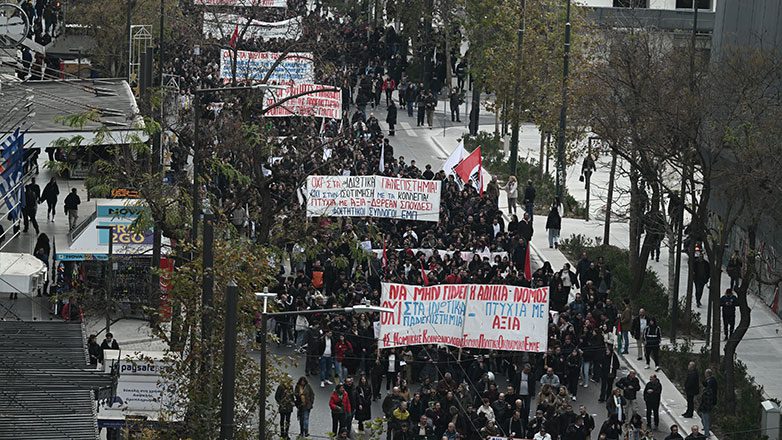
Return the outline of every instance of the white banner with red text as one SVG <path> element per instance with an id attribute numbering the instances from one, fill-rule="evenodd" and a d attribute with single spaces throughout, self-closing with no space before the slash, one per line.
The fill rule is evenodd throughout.
<path id="1" fill-rule="evenodd" d="M 390 348 L 410 345 L 443 344 L 461 348 L 470 348 L 514 351 L 545 352 L 547 348 L 549 315 L 548 296 L 548 287 L 537 288 L 503 285 L 461 284 L 448 284 L 432 286 L 417 286 L 383 282 L 380 306 L 393 309 L 394 313 L 381 313 L 379 348 Z"/>
<path id="2" fill-rule="evenodd" d="M 439 222 L 441 181 L 397 178 L 371 175 L 373 176 L 308 176 L 307 181 L 307 217 L 327 216 L 338 217 L 364 217 L 387 218 Z"/>
<path id="3" fill-rule="evenodd" d="M 342 119 L 342 97 L 340 88 L 325 85 L 309 84 L 295 84 L 284 89 L 272 90 L 265 94 L 265 111 L 264 116 L 280 117 L 299 116 L 311 116 L 335 119 Z M 276 104 L 284 100 L 281 104 L 271 108 Z"/>

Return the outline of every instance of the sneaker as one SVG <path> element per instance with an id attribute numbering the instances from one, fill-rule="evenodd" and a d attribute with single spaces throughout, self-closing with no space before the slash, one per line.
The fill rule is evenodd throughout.
<path id="1" fill-rule="evenodd" d="M 323 381 L 321 381 L 320 386 L 321 388 L 325 388 L 325 382 Z"/>
<path id="2" fill-rule="evenodd" d="M 646 369 L 648 369 L 646 370 L 650 369 L 650 365 L 647 365 L 643 368 Z"/>
<path id="3" fill-rule="evenodd" d="M 588 388 L 588 383 L 585 383 L 583 386 L 583 388 Z"/>
<path id="4" fill-rule="evenodd" d="M 325 383 L 329 385 L 333 385 L 335 383 L 329 380 L 326 380 Z"/>
<path id="5" fill-rule="evenodd" d="M 571 397 L 572 401 L 576 401 L 577 400 L 576 396 L 573 396 Z"/>
<path id="6" fill-rule="evenodd" d="M 639 360 L 639 361 L 644 359 L 642 357 L 638 357 L 637 360 Z"/>
<path id="7" fill-rule="evenodd" d="M 657 366 L 655 368 L 655 372 L 659 372 L 660 368 L 661 367 Z"/>

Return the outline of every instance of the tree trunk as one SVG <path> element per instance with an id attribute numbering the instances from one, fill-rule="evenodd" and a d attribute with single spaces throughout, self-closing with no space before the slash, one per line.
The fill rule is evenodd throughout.
<path id="1" fill-rule="evenodd" d="M 710 259 L 709 301 L 709 305 L 711 312 L 711 331 L 710 362 L 714 365 L 718 365 L 720 360 L 721 338 L 721 332 L 720 307 L 719 302 L 721 291 L 721 284 L 722 262 L 724 255 L 724 251 L 729 229 L 723 229 L 719 235 L 719 241 L 713 244 Z M 707 339 L 710 336 L 706 335 Z"/>
<path id="2" fill-rule="evenodd" d="M 638 185 L 639 175 L 637 168 L 631 164 L 630 177 L 630 197 L 629 220 L 629 264 L 631 273 L 636 273 L 636 269 L 640 245 L 641 233 L 641 218 L 642 214 L 640 209 L 640 189 Z"/>
<path id="3" fill-rule="evenodd" d="M 741 284 L 736 291 L 738 297 L 739 307 L 741 317 L 737 326 L 726 343 L 725 348 L 722 367 L 725 374 L 725 403 L 727 408 L 734 407 L 736 403 L 735 388 L 735 362 L 734 360 L 737 348 L 739 344 L 745 335 L 751 323 L 751 310 L 748 304 L 748 291 L 750 283 L 754 280 L 756 263 L 755 261 L 756 231 L 756 227 L 752 224 L 748 229 L 748 249 L 745 258 L 745 265 L 746 271 L 741 280 Z"/>
<path id="4" fill-rule="evenodd" d="M 604 237 L 603 244 L 607 246 L 610 244 L 610 230 L 611 220 L 612 202 L 614 189 L 617 160 L 617 152 L 612 148 L 612 159 L 608 186 L 605 217 L 604 228 Z"/>
<path id="5" fill-rule="evenodd" d="M 475 136 L 477 135 L 479 126 L 480 108 L 480 97 L 482 85 L 479 79 L 476 79 L 473 84 L 472 93 L 471 105 L 469 129 L 470 135 Z"/>
<path id="6" fill-rule="evenodd" d="M 546 137 L 545 133 L 541 128 L 540 133 L 540 143 L 539 160 L 539 164 L 541 178 L 544 174 L 544 159 L 545 141 L 545 137 Z"/>
<path id="7" fill-rule="evenodd" d="M 446 78 L 446 85 L 449 94 L 452 87 L 453 87 L 452 80 L 453 73 L 450 59 L 451 49 L 451 32 L 449 16 L 449 11 L 443 11 L 444 19 L 445 50 Z"/>

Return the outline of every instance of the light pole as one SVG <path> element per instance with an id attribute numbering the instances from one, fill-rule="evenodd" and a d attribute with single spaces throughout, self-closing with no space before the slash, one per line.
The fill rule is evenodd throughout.
<path id="1" fill-rule="evenodd" d="M 108 255 L 107 260 L 108 270 L 106 276 L 106 285 L 104 289 L 105 294 L 104 294 L 106 318 L 106 333 L 110 333 L 111 317 L 111 307 L 110 298 L 112 298 L 114 294 L 113 289 L 113 263 L 112 259 L 113 253 L 113 239 L 114 241 L 113 233 L 114 225 L 98 225 L 95 229 L 108 231 Z"/>
<path id="2" fill-rule="evenodd" d="M 238 288 L 236 282 L 232 281 L 227 285 L 226 300 L 226 317 L 224 331 L 224 335 L 223 386 L 221 404 L 221 414 L 220 437 L 221 440 L 233 439 L 235 424 L 234 420 L 236 367 L 236 358 L 238 307 Z"/>
<path id="3" fill-rule="evenodd" d="M 557 143 L 557 168 L 556 193 L 561 203 L 562 201 L 563 187 L 565 183 L 565 138 L 568 98 L 568 86 L 569 64 L 570 45 L 571 29 L 570 18 L 571 0 L 567 0 L 566 7 L 566 16 L 563 65 L 562 96 Z"/>
<path id="4" fill-rule="evenodd" d="M 259 440 L 265 440 L 266 422 L 266 406 L 265 408 L 267 379 L 266 376 L 266 343 L 265 336 L 268 332 L 267 325 L 267 318 L 270 316 L 275 317 L 280 316 L 303 315 L 307 315 L 327 313 L 370 313 L 374 312 L 387 313 L 394 313 L 393 309 L 386 307 L 358 305 L 350 307 L 338 308 L 275 312 L 267 313 L 267 302 L 268 298 L 277 296 L 275 293 L 264 292 L 262 293 L 256 293 L 256 299 L 263 299 L 264 303 L 264 309 L 261 315 L 260 324 L 260 330 L 261 334 L 264 339 L 261 343 L 260 370 L 259 411 Z"/>

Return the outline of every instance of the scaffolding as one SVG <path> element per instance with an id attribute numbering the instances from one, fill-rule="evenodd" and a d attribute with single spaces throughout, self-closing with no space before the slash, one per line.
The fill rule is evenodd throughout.
<path id="1" fill-rule="evenodd" d="M 153 47 L 153 39 L 150 25 L 132 25 L 130 35 L 130 47 L 128 65 L 129 73 L 128 77 L 132 89 L 136 92 L 139 83 L 138 78 L 143 58 L 148 48 Z"/>

